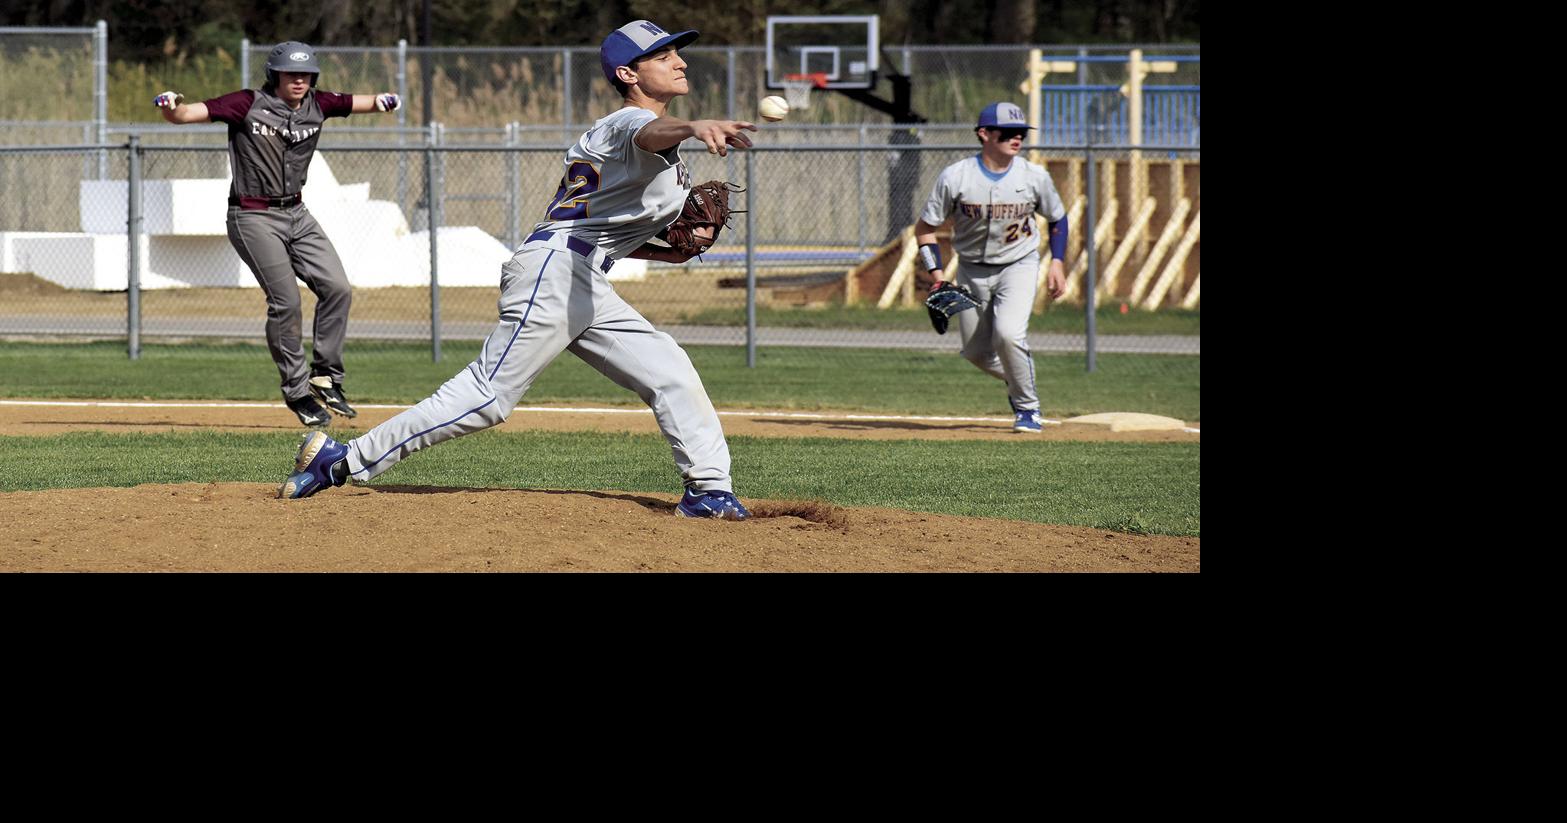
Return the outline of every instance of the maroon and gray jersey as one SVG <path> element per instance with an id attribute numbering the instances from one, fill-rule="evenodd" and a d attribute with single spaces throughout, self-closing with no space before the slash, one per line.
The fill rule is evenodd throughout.
<path id="1" fill-rule="evenodd" d="M 281 197 L 300 193 L 305 185 L 308 168 L 325 119 L 329 117 L 348 117 L 352 111 L 352 95 L 311 90 L 298 110 L 292 109 L 280 98 L 265 91 L 246 89 L 204 101 L 211 120 L 228 124 L 228 139 L 233 180 L 230 195 L 237 197 Z"/>

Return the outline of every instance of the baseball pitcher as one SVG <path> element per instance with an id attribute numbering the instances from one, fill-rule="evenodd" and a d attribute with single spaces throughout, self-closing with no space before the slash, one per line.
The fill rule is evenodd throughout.
<path id="1" fill-rule="evenodd" d="M 501 270 L 500 319 L 476 359 L 424 401 L 344 445 L 319 432 L 308 434 L 296 456 L 295 473 L 280 488 L 279 497 L 302 498 L 345 481 L 371 479 L 419 449 L 502 423 L 536 378 L 563 351 L 569 351 L 621 386 L 634 391 L 652 408 L 686 488 L 676 514 L 689 517 L 744 519 L 750 514 L 734 495 L 729 450 L 714 408 L 687 354 L 615 293 L 605 274 L 618 259 L 629 257 L 682 263 L 697 252 L 648 243 L 685 211 L 692 182 L 678 145 L 693 136 L 713 153 L 726 156 L 729 147 L 749 147 L 754 124 L 739 121 L 681 120 L 665 113 L 671 100 L 690 91 L 685 62 L 676 51 L 697 39 L 696 30 L 673 34 L 641 19 L 612 32 L 601 44 L 601 69 L 623 98 L 624 107 L 595 123 L 565 154 L 561 178 L 542 221 Z M 701 227 L 710 243 L 717 225 Z"/>

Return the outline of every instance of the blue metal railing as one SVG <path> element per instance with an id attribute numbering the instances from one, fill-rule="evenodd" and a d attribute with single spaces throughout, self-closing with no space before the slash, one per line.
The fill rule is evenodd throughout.
<path id="1" fill-rule="evenodd" d="M 1091 143 L 1110 146 L 1130 146 L 1130 102 L 1121 94 L 1119 85 L 1050 85 L 1041 90 L 1041 143 L 1046 145 Z M 1200 86 L 1144 86 L 1142 143 L 1147 144 L 1200 146 Z"/>

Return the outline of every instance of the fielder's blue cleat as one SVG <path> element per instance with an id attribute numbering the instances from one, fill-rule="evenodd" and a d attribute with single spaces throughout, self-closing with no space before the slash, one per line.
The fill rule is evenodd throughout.
<path id="1" fill-rule="evenodd" d="M 289 477 L 279 489 L 278 498 L 295 499 L 311 496 L 325 488 L 342 485 L 346 480 L 348 473 L 346 459 L 349 450 L 319 430 L 306 434 L 296 456 L 295 473 Z"/>
<path id="2" fill-rule="evenodd" d="M 1039 433 L 1043 430 L 1040 414 L 1036 409 L 1016 412 L 1013 431 L 1021 433 Z"/>
<path id="3" fill-rule="evenodd" d="M 729 520 L 743 520 L 750 517 L 750 513 L 732 493 L 724 491 L 698 491 L 687 489 L 676 508 L 676 514 L 681 517 L 700 518 L 713 518 Z"/>

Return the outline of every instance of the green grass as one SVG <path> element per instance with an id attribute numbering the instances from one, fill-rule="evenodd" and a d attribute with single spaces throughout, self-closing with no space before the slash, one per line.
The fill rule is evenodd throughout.
<path id="1" fill-rule="evenodd" d="M 845 506 L 877 506 L 968 516 L 991 517 L 1139 532 L 1200 537 L 1200 444 L 1168 443 L 1005 441 L 888 441 L 730 437 L 738 493 L 745 499 L 818 499 Z M 202 432 L 124 434 L 80 432 L 48 437 L 0 437 L 0 490 L 11 491 L 190 482 L 280 482 L 290 470 L 296 435 Z M 489 431 L 421 452 L 378 479 L 376 484 L 677 492 L 680 486 L 666 442 L 658 435 Z"/>
<path id="2" fill-rule="evenodd" d="M 924 307 L 878 309 L 866 306 L 846 306 L 838 304 L 819 308 L 757 308 L 758 326 L 886 331 L 891 330 L 930 330 L 928 314 Z M 1120 311 L 1120 302 L 1095 309 L 1097 334 L 1123 334 L 1200 335 L 1200 310 L 1164 309 L 1154 312 L 1129 309 L 1124 315 Z M 1042 333 L 1085 334 L 1085 321 L 1083 307 L 1063 305 L 1030 317 L 1029 331 Z M 745 308 L 706 308 L 685 314 L 682 322 L 701 325 L 745 326 Z"/>
<path id="3" fill-rule="evenodd" d="M 711 397 L 720 408 L 838 409 L 886 413 L 978 415 L 1008 413 L 1003 385 L 951 353 L 865 349 L 763 348 L 758 352 L 758 368 L 746 369 L 742 347 L 687 347 Z M 86 344 L 0 343 L 0 398 L 53 398 L 278 400 L 277 373 L 263 345 L 145 345 L 140 361 L 127 360 L 123 343 L 106 342 Z M 1045 416 L 1060 417 L 1107 411 L 1143 412 L 1200 421 L 1200 356 L 1100 355 L 1095 374 L 1085 373 L 1082 356 L 1035 356 L 1036 374 Z M 363 402 L 412 404 L 429 395 L 476 354 L 478 342 L 446 343 L 443 363 L 431 363 L 427 344 L 350 343 L 344 356 L 350 373 L 344 387 L 352 399 Z M 563 354 L 544 373 L 524 398 L 524 404 L 582 402 L 638 405 L 640 401 L 574 357 Z"/>

